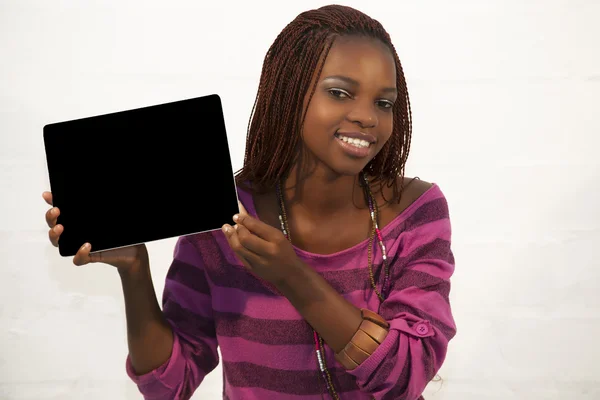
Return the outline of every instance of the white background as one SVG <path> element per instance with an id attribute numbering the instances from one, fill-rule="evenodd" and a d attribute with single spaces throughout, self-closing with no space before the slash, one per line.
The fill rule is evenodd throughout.
<path id="1" fill-rule="evenodd" d="M 454 230 L 454 248 L 457 264 L 451 297 L 458 330 L 441 373 L 444 383 L 431 383 L 427 400 L 534 399 L 599 399 L 600 275 L 600 163 L 596 157 L 599 148 L 600 62 L 600 2 L 592 0 L 546 1 L 378 1 L 345 1 L 381 21 L 389 31 L 403 64 L 413 105 L 414 136 L 407 174 L 438 183 L 449 200 Z M 75 266 L 48 243 L 41 192 L 49 189 L 42 136 L 43 124 L 217 93 L 223 98 L 234 170 L 242 166 L 247 124 L 266 51 L 279 32 L 301 11 L 327 4 L 319 1 L 284 2 L 124 1 L 49 1 L 15 0 L 0 3 L 0 398 L 9 400 L 84 399 L 113 400 L 142 398 L 125 374 L 124 362 L 127 351 L 123 303 L 118 275 L 109 265 Z M 150 243 L 151 264 L 158 296 L 161 291 L 176 239 Z M 222 370 L 218 367 L 202 384 L 194 398 L 220 399 Z"/>

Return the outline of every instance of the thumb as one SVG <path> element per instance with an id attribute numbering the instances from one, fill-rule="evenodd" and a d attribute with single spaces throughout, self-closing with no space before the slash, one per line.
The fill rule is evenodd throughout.
<path id="1" fill-rule="evenodd" d="M 82 266 L 87 264 L 91 262 L 93 262 L 90 257 L 91 247 L 90 243 L 85 243 L 77 252 L 73 259 L 73 263 L 78 266 Z"/>
<path id="2" fill-rule="evenodd" d="M 243 205 L 239 200 L 238 202 L 239 208 L 240 210 L 240 214 L 244 214 L 248 215 L 248 213 L 244 206 Z"/>

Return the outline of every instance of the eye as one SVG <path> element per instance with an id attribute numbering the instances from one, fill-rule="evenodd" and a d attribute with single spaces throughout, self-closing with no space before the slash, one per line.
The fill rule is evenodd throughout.
<path id="1" fill-rule="evenodd" d="M 387 109 L 391 109 L 393 107 L 394 103 L 390 101 L 386 100 L 379 100 L 378 102 L 381 108 Z"/>
<path id="2" fill-rule="evenodd" d="M 351 97 L 347 92 L 341 89 L 333 88 L 334 89 L 329 89 L 328 92 L 333 96 L 339 99 L 347 98 Z"/>

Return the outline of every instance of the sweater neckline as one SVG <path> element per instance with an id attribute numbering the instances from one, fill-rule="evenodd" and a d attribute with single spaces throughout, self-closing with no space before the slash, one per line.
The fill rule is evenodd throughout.
<path id="1" fill-rule="evenodd" d="M 437 183 L 432 183 L 432 186 L 425 191 L 422 195 L 380 230 L 382 236 L 384 236 L 404 221 L 417 209 L 431 197 L 438 188 Z M 313 253 L 295 246 L 292 242 L 292 246 L 298 255 L 302 255 L 306 258 L 313 258 L 328 259 L 341 256 L 350 253 L 368 245 L 369 239 L 365 238 L 364 240 L 350 247 L 333 253 L 325 254 Z M 238 197 L 246 210 L 250 215 L 259 220 L 255 207 L 253 195 L 250 191 L 245 190 L 238 185 Z M 245 182 L 245 185 L 249 187 L 251 186 L 249 182 Z"/>

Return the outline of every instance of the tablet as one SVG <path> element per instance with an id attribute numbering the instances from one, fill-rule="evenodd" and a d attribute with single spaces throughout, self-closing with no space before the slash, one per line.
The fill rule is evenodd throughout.
<path id="1" fill-rule="evenodd" d="M 58 244 L 61 256 L 73 256 L 84 243 L 89 242 L 95 252 L 219 229 L 226 223 L 233 223 L 232 216 L 239 211 L 237 192 L 228 144 L 221 99 L 217 94 L 84 118 L 47 124 L 42 128 L 50 186 L 53 197 L 53 205 L 62 211 L 57 222 L 65 227 Z"/>

